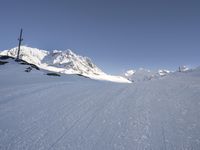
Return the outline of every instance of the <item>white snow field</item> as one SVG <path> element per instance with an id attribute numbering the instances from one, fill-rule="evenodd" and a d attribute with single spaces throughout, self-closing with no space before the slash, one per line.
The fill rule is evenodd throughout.
<path id="1" fill-rule="evenodd" d="M 30 72 L 23 72 L 27 65 L 20 65 L 13 61 L 0 66 L 0 149 L 3 150 L 200 150 L 200 68 L 190 71 L 173 73 L 167 76 L 157 79 L 129 84 L 125 83 L 116 83 L 105 81 L 97 81 L 75 75 L 47 76 L 44 71 L 33 70 Z"/>

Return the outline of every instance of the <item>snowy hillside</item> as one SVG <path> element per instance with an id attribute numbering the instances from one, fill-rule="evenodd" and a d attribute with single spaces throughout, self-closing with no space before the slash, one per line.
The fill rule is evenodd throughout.
<path id="1" fill-rule="evenodd" d="M 137 82 L 134 84 L 124 84 L 108 82 L 101 82 L 73 75 L 64 75 L 59 77 L 47 76 L 41 71 L 34 69 L 28 73 L 23 70 L 29 65 L 20 65 L 10 59 L 8 63 L 0 65 L 0 149 L 3 150 L 96 150 L 199 150 L 200 143 L 200 69 L 183 72 L 177 72 L 166 76 L 160 80 L 151 80 L 147 82 Z M 38 61 L 45 53 L 38 57 Z"/>
<path id="2" fill-rule="evenodd" d="M 171 72 L 167 70 L 163 70 L 153 71 L 147 69 L 141 68 L 137 70 L 128 70 L 124 75 L 124 77 L 133 82 L 145 81 L 155 79 L 157 79 L 167 75 Z"/>
<path id="3" fill-rule="evenodd" d="M 20 53 L 20 58 L 23 60 L 27 61 L 27 62 L 35 65 L 45 70 L 67 74 L 80 74 L 87 77 L 94 79 L 102 80 L 106 80 L 116 82 L 122 82 L 129 83 L 131 82 L 122 77 L 109 75 L 100 70 L 88 57 L 83 57 L 78 55 L 74 53 L 70 50 L 62 51 L 55 50 L 51 52 L 34 48 L 27 47 L 22 45 Z M 1 52 L 0 51 L 0 55 L 5 55 L 13 57 L 17 57 L 17 48 L 14 48 L 10 50 L 5 50 Z"/>
<path id="4" fill-rule="evenodd" d="M 179 67 L 178 71 L 181 72 L 185 72 L 189 70 L 191 70 L 186 66 L 179 66 Z"/>

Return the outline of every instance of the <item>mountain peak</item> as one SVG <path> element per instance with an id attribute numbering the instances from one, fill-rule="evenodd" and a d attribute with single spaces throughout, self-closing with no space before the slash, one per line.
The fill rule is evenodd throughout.
<path id="1" fill-rule="evenodd" d="M 122 82 L 131 83 L 127 79 L 123 78 L 124 77 L 108 75 L 105 73 L 94 64 L 90 58 L 81 56 L 74 53 L 72 50 L 68 49 L 63 51 L 59 50 L 48 51 L 35 48 L 33 48 L 25 46 L 21 46 L 20 55 L 20 59 L 21 59 L 27 62 L 35 65 L 42 69 L 60 73 L 69 74 L 80 74 L 82 75 L 93 79 L 104 80 L 112 81 L 117 82 Z M 0 51 L 0 55 L 4 55 L 9 56 L 16 58 L 18 49 L 17 47 L 14 48 L 9 50 L 5 50 L 1 52 Z"/>

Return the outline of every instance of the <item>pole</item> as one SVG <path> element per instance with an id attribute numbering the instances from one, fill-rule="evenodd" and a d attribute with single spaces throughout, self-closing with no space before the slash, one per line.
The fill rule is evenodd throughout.
<path id="1" fill-rule="evenodd" d="M 20 36 L 18 40 L 19 40 L 18 49 L 17 56 L 16 60 L 19 60 L 20 50 L 21 42 L 23 41 L 22 36 L 23 29 L 21 29 L 20 32 Z"/>

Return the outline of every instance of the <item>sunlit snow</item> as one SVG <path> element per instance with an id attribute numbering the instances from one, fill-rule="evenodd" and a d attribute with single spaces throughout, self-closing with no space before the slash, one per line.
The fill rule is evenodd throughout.
<path id="1" fill-rule="evenodd" d="M 63 75 L 59 77 L 47 76 L 45 70 L 38 70 L 34 69 L 30 72 L 23 71 L 29 66 L 18 64 L 10 58 L 9 63 L 0 66 L 0 149 L 3 150 L 98 150 L 193 150 L 199 150 L 200 144 L 200 68 L 183 72 L 175 72 L 161 78 L 129 84 L 93 80 L 75 75 Z"/>

